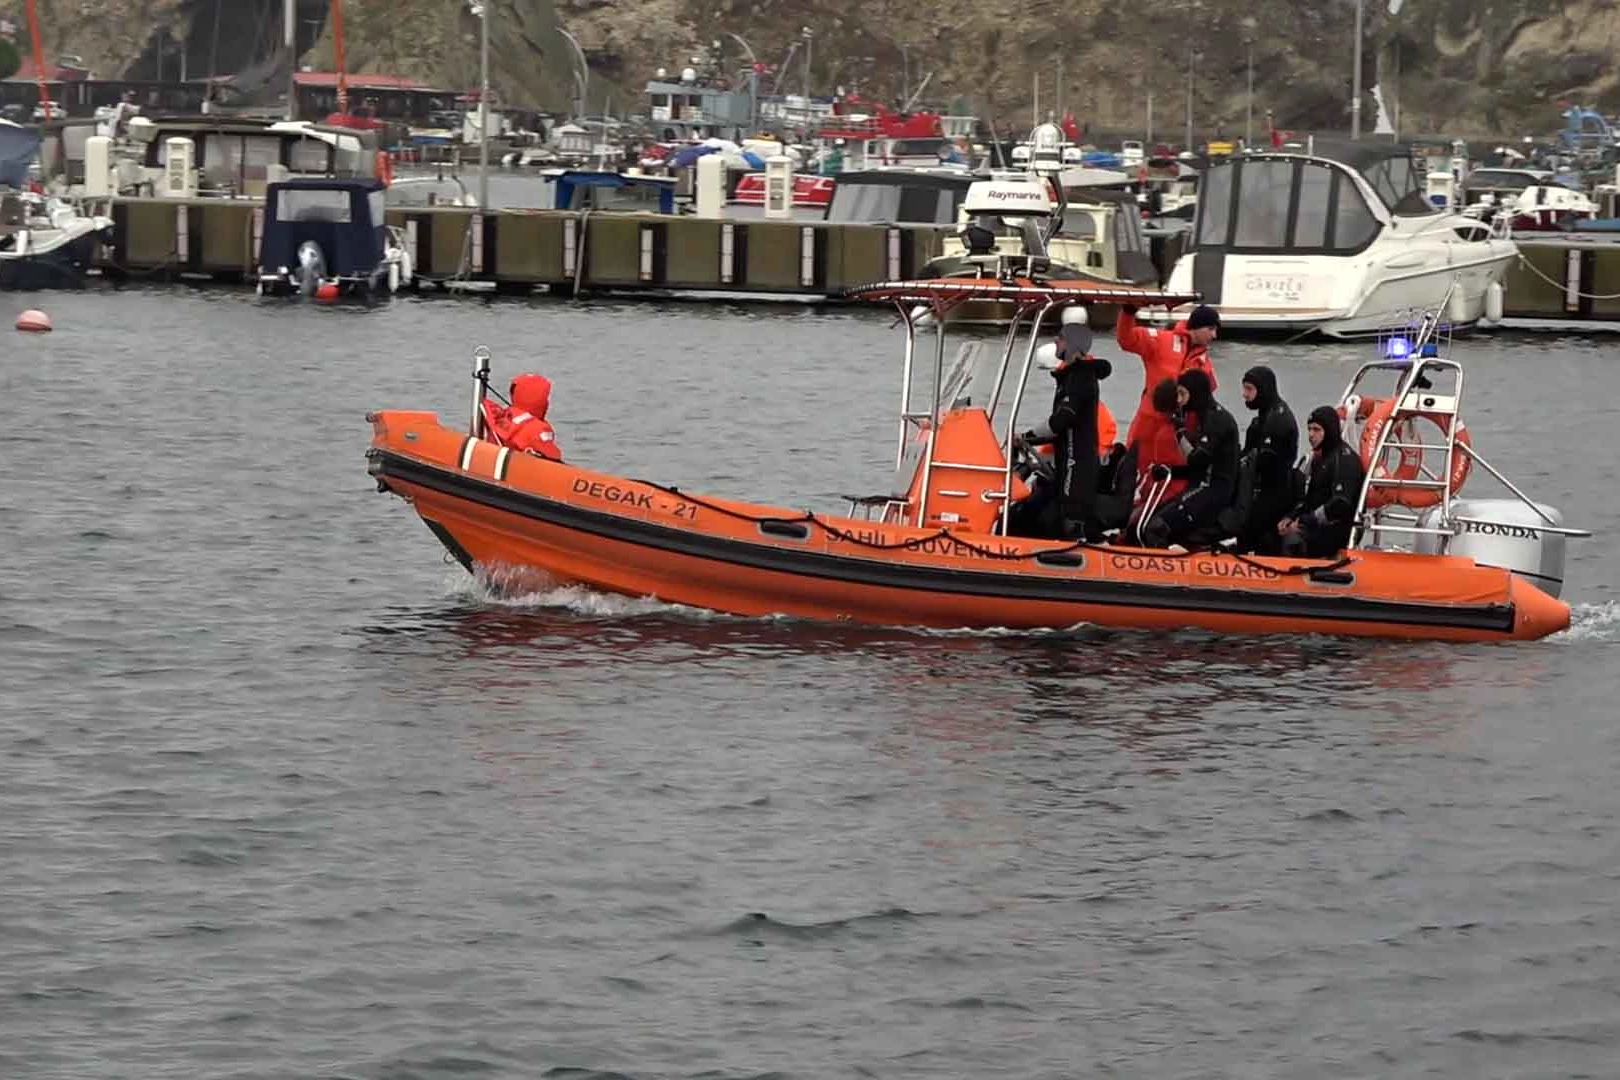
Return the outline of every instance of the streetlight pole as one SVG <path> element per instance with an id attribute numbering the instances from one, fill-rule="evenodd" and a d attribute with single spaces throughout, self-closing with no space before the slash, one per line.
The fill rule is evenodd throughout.
<path id="1" fill-rule="evenodd" d="M 809 27 L 803 27 L 801 31 L 805 45 L 803 69 L 804 73 L 804 89 L 806 116 L 806 123 L 809 124 L 811 89 L 811 68 L 813 33 Z"/>
<path id="2" fill-rule="evenodd" d="M 296 0 L 284 0 L 284 38 L 289 60 L 289 70 L 287 90 L 286 117 L 288 121 L 296 120 L 298 115 L 297 96 L 297 86 L 298 58 L 296 48 Z"/>
<path id="3" fill-rule="evenodd" d="M 578 66 L 575 76 L 576 92 L 575 119 L 583 119 L 585 105 L 588 93 L 588 67 L 583 50 L 576 37 L 560 26 L 557 31 L 571 44 Z"/>
<path id="4" fill-rule="evenodd" d="M 480 100 L 479 107 L 480 141 L 479 205 L 481 211 L 487 210 L 489 203 L 488 185 L 489 115 L 490 88 L 489 83 L 489 38 L 490 6 L 494 0 L 482 0 L 478 12 L 480 19 Z"/>
<path id="5" fill-rule="evenodd" d="M 1244 19 L 1245 42 L 1247 47 L 1247 89 L 1244 144 L 1245 150 L 1249 149 L 1253 142 L 1254 57 L 1254 49 L 1257 27 L 1256 20 L 1251 16 Z"/>
<path id="6" fill-rule="evenodd" d="M 1193 147 L 1194 134 L 1193 106 L 1196 51 L 1189 43 L 1187 78 L 1185 133 L 1184 151 L 1191 151 Z"/>
<path id="7" fill-rule="evenodd" d="M 745 50 L 750 62 L 750 74 L 749 78 L 750 96 L 750 136 L 758 132 L 758 94 L 757 90 L 759 65 L 754 51 L 746 40 L 736 33 L 726 32 L 726 35 L 734 40 Z"/>
<path id="8" fill-rule="evenodd" d="M 901 43 L 899 47 L 902 53 L 903 67 L 903 92 L 901 101 L 903 105 L 910 100 L 909 65 L 909 46 Z"/>
<path id="9" fill-rule="evenodd" d="M 1364 0 L 1356 0 L 1355 5 L 1353 66 L 1353 96 L 1351 104 L 1351 136 L 1353 140 L 1359 140 L 1361 129 L 1362 91 L 1362 45 Z"/>

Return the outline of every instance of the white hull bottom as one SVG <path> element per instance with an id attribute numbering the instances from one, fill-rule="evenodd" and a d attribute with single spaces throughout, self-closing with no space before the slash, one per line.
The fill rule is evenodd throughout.
<path id="1" fill-rule="evenodd" d="M 1423 311 L 1442 307 L 1454 279 L 1458 288 L 1449 305 L 1453 329 L 1464 329 L 1486 320 L 1487 294 L 1492 284 L 1501 282 L 1514 251 L 1461 268 L 1443 267 L 1427 273 L 1388 278 L 1377 284 L 1352 307 L 1341 309 L 1278 305 L 1219 304 L 1223 330 L 1257 333 L 1317 333 L 1329 337 L 1373 336 L 1408 321 L 1415 322 Z M 1244 268 L 1228 263 L 1228 284 L 1234 280 L 1233 271 L 1241 273 Z M 1187 311 L 1179 311 L 1175 317 L 1184 318 Z"/>

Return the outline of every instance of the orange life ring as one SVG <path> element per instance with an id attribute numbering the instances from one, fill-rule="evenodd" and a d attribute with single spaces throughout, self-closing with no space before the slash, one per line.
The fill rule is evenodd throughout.
<path id="1" fill-rule="evenodd" d="M 377 151 L 375 164 L 377 177 L 386 187 L 393 183 L 393 160 L 387 151 Z"/>
<path id="2" fill-rule="evenodd" d="M 1359 448 L 1363 467 L 1375 482 L 1368 490 L 1366 504 L 1368 509 L 1397 504 L 1414 510 L 1437 506 L 1442 500 L 1442 490 L 1435 488 L 1414 488 L 1377 484 L 1376 481 L 1395 480 L 1407 481 L 1420 479 L 1424 460 L 1422 449 L 1385 447 L 1398 453 L 1398 460 L 1392 469 L 1374 460 L 1380 438 L 1394 411 L 1394 400 L 1366 397 L 1357 409 L 1357 418 L 1363 422 Z M 1409 444 L 1419 441 L 1415 428 L 1415 420 L 1424 419 L 1435 425 L 1444 434 L 1450 431 L 1451 415 L 1419 412 L 1401 421 L 1393 434 L 1398 442 Z M 1449 467 L 1450 491 L 1454 495 L 1464 486 L 1471 470 L 1472 454 L 1453 451 Z M 1471 437 L 1464 422 L 1458 420 L 1454 442 L 1471 448 Z"/>

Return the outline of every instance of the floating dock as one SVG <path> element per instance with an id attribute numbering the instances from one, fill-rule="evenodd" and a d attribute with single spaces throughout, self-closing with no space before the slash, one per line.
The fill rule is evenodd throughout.
<path id="1" fill-rule="evenodd" d="M 403 231 L 422 287 L 481 287 L 518 295 L 541 289 L 565 295 L 593 290 L 736 294 L 813 299 L 835 298 L 856 285 L 916 277 L 955 227 L 722 219 L 632 213 L 439 207 L 388 210 L 387 222 Z M 130 198 L 113 201 L 114 245 L 100 266 L 106 275 L 139 278 L 203 277 L 238 283 L 255 279 L 264 205 L 257 200 Z M 1510 267 L 1504 292 L 1508 319 L 1620 321 L 1620 237 L 1532 234 L 1518 239 L 1522 258 Z"/>

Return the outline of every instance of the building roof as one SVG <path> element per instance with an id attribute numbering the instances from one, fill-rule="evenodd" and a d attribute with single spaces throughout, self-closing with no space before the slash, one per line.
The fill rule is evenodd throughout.
<path id="1" fill-rule="evenodd" d="M 432 91 L 437 89 L 407 77 L 372 73 L 356 73 L 347 75 L 347 84 L 352 89 L 378 89 Z M 336 87 L 338 80 L 337 72 L 298 72 L 295 77 L 297 85 L 312 87 Z"/>

